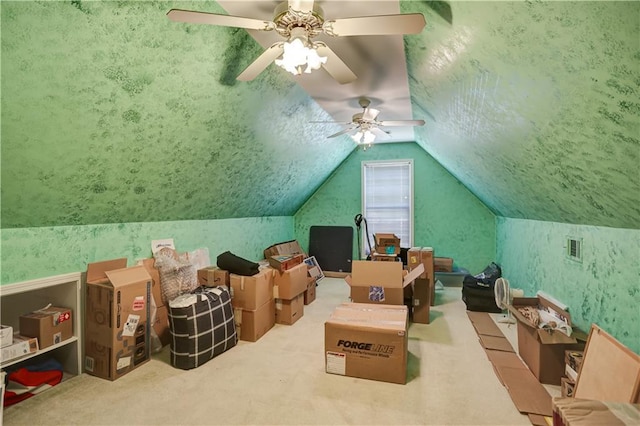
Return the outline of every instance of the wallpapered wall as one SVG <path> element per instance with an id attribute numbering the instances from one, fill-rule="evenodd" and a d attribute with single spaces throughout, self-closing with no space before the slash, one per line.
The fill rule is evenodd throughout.
<path id="1" fill-rule="evenodd" d="M 308 249 L 310 227 L 314 225 L 354 226 L 354 238 L 353 259 L 357 258 L 357 238 L 355 231 L 354 216 L 361 212 L 361 162 L 368 160 L 414 159 L 414 246 L 432 246 L 436 256 L 453 257 L 457 265 L 479 273 L 495 256 L 495 219 L 492 213 L 458 181 L 415 143 L 395 143 L 375 146 L 365 151 L 355 150 L 303 207 L 295 214 L 295 237 Z"/>
<path id="2" fill-rule="evenodd" d="M 178 252 L 184 252 L 203 247 L 208 248 L 212 264 L 216 264 L 216 257 L 226 251 L 256 262 L 263 258 L 263 250 L 274 243 L 293 239 L 293 217 L 266 217 L 264 218 L 233 219 L 206 221 L 184 221 L 91 225 L 9 229 L 1 230 L 1 283 L 5 284 L 77 271 L 85 271 L 88 263 L 122 257 L 127 257 L 131 266 L 139 259 L 151 257 L 151 241 L 156 239 L 173 238 Z"/>
<path id="3" fill-rule="evenodd" d="M 533 296 L 540 289 L 569 306 L 572 321 L 585 332 L 589 331 L 591 323 L 595 323 L 636 352 L 640 354 L 640 286 L 640 231 L 539 221 L 499 218 L 497 222 L 497 258 L 503 269 L 503 273 L 513 287 L 524 289 L 527 296 Z M 565 257 L 567 237 L 582 239 L 583 262 L 576 262 Z"/>

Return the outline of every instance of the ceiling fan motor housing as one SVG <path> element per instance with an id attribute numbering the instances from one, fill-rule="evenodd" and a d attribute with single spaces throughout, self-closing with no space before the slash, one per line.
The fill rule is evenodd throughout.
<path id="1" fill-rule="evenodd" d="M 277 6 L 274 12 L 274 17 L 273 21 L 276 25 L 275 31 L 286 38 L 290 38 L 293 30 L 297 28 L 304 28 L 308 38 L 316 36 L 323 32 L 323 25 L 324 21 L 322 8 L 314 2 L 313 10 L 308 12 L 297 11 L 289 8 L 287 0 Z"/>

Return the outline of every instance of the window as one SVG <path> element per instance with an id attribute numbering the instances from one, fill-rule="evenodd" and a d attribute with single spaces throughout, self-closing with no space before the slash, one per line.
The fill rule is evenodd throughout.
<path id="1" fill-rule="evenodd" d="M 366 221 L 366 226 L 362 227 L 363 236 L 361 245 L 362 253 L 370 254 L 365 232 L 368 232 L 372 250 L 374 244 L 373 233 L 393 233 L 401 239 L 401 247 L 410 248 L 413 243 L 413 160 L 395 160 L 393 161 L 368 161 L 362 162 L 362 213 Z"/>

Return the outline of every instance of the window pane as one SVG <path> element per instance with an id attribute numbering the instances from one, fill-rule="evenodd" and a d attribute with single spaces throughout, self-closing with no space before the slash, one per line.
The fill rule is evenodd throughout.
<path id="1" fill-rule="evenodd" d="M 412 230 L 411 221 L 413 216 L 412 209 L 412 161 L 403 160 L 395 162 L 363 162 L 363 214 L 367 221 L 370 240 L 373 248 L 373 234 L 381 232 L 386 233 L 394 233 L 400 238 L 402 247 L 410 247 L 412 243 Z M 369 254 L 369 249 L 365 238 L 363 238 L 363 253 Z"/>

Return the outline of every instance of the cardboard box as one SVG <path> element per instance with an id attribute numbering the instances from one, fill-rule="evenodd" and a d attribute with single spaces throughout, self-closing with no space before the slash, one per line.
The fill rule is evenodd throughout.
<path id="1" fill-rule="evenodd" d="M 43 309 L 19 316 L 19 321 L 20 333 L 24 336 L 37 338 L 39 348 L 43 349 L 73 337 L 73 325 L 71 309 L 60 307 L 48 307 Z"/>
<path id="2" fill-rule="evenodd" d="M 273 299 L 273 269 L 267 268 L 252 276 L 243 276 L 235 274 L 230 274 L 230 280 L 233 297 L 232 302 L 233 307 L 250 311 L 254 311 L 261 307 L 268 301 Z"/>
<path id="3" fill-rule="evenodd" d="M 374 252 L 381 254 L 400 254 L 400 238 L 394 234 L 390 233 L 375 233 L 374 236 L 375 243 Z"/>
<path id="4" fill-rule="evenodd" d="M 519 312 L 518 307 L 528 306 L 552 311 L 564 318 L 567 323 L 571 326 L 571 320 L 568 312 L 561 309 L 543 297 L 532 297 L 528 298 L 514 298 L 512 304 L 508 307 L 517 321 L 518 353 L 538 380 L 542 384 L 560 385 L 565 371 L 565 350 L 582 350 L 585 345 L 584 341 L 580 341 L 575 337 L 585 334 L 579 330 L 574 328 L 572 336 L 568 336 L 560 331 L 549 331 L 541 329 L 529 322 L 530 321 Z"/>
<path id="5" fill-rule="evenodd" d="M 291 300 L 304 292 L 307 288 L 308 266 L 304 262 L 286 271 L 282 272 L 272 269 L 273 273 L 273 298 L 280 299 Z"/>
<path id="6" fill-rule="evenodd" d="M 152 289 L 152 279 L 144 265 L 126 267 L 127 259 L 122 258 L 109 261 L 90 263 L 87 268 L 85 314 L 85 371 L 89 374 L 114 381 L 150 360 L 150 335 L 151 323 L 150 301 Z"/>
<path id="7" fill-rule="evenodd" d="M 434 271 L 439 272 L 452 272 L 453 270 L 453 260 L 452 258 L 444 257 L 435 257 L 434 260 Z"/>
<path id="8" fill-rule="evenodd" d="M 275 301 L 272 298 L 256 310 L 251 311 L 238 308 L 234 308 L 234 318 L 239 339 L 245 341 L 254 342 L 258 340 L 270 330 L 275 324 Z"/>
<path id="9" fill-rule="evenodd" d="M 152 325 L 153 328 L 156 334 L 159 338 L 162 345 L 163 346 L 170 344 L 171 338 L 169 324 L 168 309 L 166 305 L 156 307 L 156 313 L 155 320 Z"/>
<path id="10" fill-rule="evenodd" d="M 345 278 L 351 289 L 351 298 L 352 302 L 361 303 L 372 303 L 392 305 L 404 305 L 404 288 L 412 283 L 414 279 L 422 273 L 424 269 L 421 264 L 412 271 L 408 273 L 403 268 L 402 262 L 383 262 L 361 261 L 352 261 L 352 275 Z"/>
<path id="11" fill-rule="evenodd" d="M 279 299 L 275 299 L 275 322 L 278 324 L 291 325 L 298 321 L 304 314 L 304 294 L 302 293 L 290 300 Z"/>
<path id="12" fill-rule="evenodd" d="M 411 300 L 412 312 L 412 321 L 415 323 L 426 324 L 430 324 L 430 316 L 431 296 L 430 281 L 423 278 L 416 278 L 413 284 L 413 292 Z"/>
<path id="13" fill-rule="evenodd" d="M 307 277 L 308 281 L 307 288 L 303 294 L 304 300 L 304 305 L 308 305 L 313 302 L 316 298 L 316 282 L 315 278 L 309 277 Z"/>
<path id="14" fill-rule="evenodd" d="M 197 270 L 198 279 L 198 283 L 204 286 L 211 287 L 225 285 L 230 288 L 230 275 L 229 271 L 224 270 L 215 266 L 208 266 L 208 267 Z"/>
<path id="15" fill-rule="evenodd" d="M 434 306 L 435 296 L 435 288 L 433 256 L 434 253 L 432 247 L 412 247 L 407 253 L 407 265 L 409 270 L 413 270 L 419 265 L 423 265 L 424 271 L 414 283 L 412 299 L 413 313 L 412 318 L 415 323 L 429 324 L 430 320 L 430 306 Z"/>
<path id="16" fill-rule="evenodd" d="M 156 306 L 163 306 L 164 304 L 162 296 L 162 292 L 159 271 L 155 266 L 155 258 L 147 258 L 139 261 L 138 260 L 138 264 L 142 264 L 145 268 L 151 278 L 152 284 L 152 293 Z"/>
<path id="17" fill-rule="evenodd" d="M 343 303 L 337 307 L 325 323 L 325 368 L 327 373 L 402 384 L 406 383 L 408 348 L 408 311 L 406 306 L 394 306 L 353 303 Z"/>
<path id="18" fill-rule="evenodd" d="M 280 272 L 283 272 L 293 268 L 293 267 L 302 263 L 305 257 L 301 254 L 297 255 L 279 255 L 271 256 L 267 259 L 270 266 Z"/>
<path id="19" fill-rule="evenodd" d="M 306 254 L 299 244 L 296 240 L 291 240 L 289 241 L 283 242 L 272 245 L 264 250 L 264 255 L 265 259 L 269 259 L 269 257 L 276 255 L 294 255 L 301 254 L 306 258 Z"/>
<path id="20" fill-rule="evenodd" d="M 13 328 L 10 326 L 4 325 L 0 325 L 0 347 L 4 347 L 13 344 Z"/>
<path id="21" fill-rule="evenodd" d="M 0 361 L 5 362 L 18 358 L 34 353 L 38 352 L 39 348 L 37 338 L 33 337 L 23 336 L 18 333 L 14 333 L 12 337 L 12 344 L 4 347 L 0 349 Z"/>

